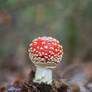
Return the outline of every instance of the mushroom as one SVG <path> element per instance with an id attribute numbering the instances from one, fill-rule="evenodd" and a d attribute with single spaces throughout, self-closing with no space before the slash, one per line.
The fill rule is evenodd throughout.
<path id="1" fill-rule="evenodd" d="M 58 41 L 55 39 L 51 37 L 47 37 L 43 36 L 45 37 L 40 37 L 36 39 L 33 40 L 29 47 L 28 53 L 29 51 L 29 56 L 31 60 L 34 64 L 36 66 L 36 70 L 35 77 L 33 81 L 39 83 L 44 82 L 42 83 L 52 84 L 52 71 L 55 67 L 56 69 L 56 66 L 62 59 L 63 50 L 61 45 L 60 45 L 59 41 Z"/>

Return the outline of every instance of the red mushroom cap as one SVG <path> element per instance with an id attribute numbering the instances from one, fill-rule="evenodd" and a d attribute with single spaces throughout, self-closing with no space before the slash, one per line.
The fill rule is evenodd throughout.
<path id="1" fill-rule="evenodd" d="M 29 56 L 34 64 L 36 65 L 48 67 L 48 66 L 51 67 L 55 67 L 57 63 L 58 64 L 62 59 L 63 50 L 62 47 L 59 42 L 60 41 L 58 41 L 55 39 L 51 37 L 40 37 L 32 41 L 32 44 L 31 42 L 28 52 L 29 50 Z"/>

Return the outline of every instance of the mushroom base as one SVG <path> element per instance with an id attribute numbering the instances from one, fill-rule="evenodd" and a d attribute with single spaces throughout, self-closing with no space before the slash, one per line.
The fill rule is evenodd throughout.
<path id="1" fill-rule="evenodd" d="M 43 67 L 37 66 L 36 69 L 35 77 L 34 82 L 39 83 L 44 82 L 42 83 L 52 84 L 52 71 L 53 70 L 49 69 Z"/>
<path id="2" fill-rule="evenodd" d="M 22 91 L 24 92 L 73 92 L 69 86 L 63 83 L 64 82 L 57 80 L 59 81 L 53 80 L 52 83 L 52 85 L 46 84 L 47 83 L 42 83 L 38 84 L 40 83 L 28 82 L 24 82 L 24 86 L 26 88 Z M 27 90 L 29 91 L 26 91 Z"/>

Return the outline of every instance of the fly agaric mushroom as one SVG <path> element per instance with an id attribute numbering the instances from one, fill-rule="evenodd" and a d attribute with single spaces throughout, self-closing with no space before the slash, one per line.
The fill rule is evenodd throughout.
<path id="1" fill-rule="evenodd" d="M 29 50 L 29 56 L 31 60 L 34 64 L 36 67 L 36 72 L 34 82 L 41 83 L 41 82 L 49 84 L 53 83 L 52 82 L 52 69 L 55 68 L 58 63 L 60 63 L 60 62 L 62 59 L 63 50 L 61 45 L 60 45 L 59 41 L 58 41 L 55 39 L 51 37 L 40 37 L 38 38 L 33 40 L 32 43 L 31 42 L 28 52 Z"/>

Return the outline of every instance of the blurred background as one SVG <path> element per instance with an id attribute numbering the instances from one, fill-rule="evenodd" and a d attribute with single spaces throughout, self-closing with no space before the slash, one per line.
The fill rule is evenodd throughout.
<path id="1" fill-rule="evenodd" d="M 29 45 L 33 39 L 38 37 L 41 36 L 50 36 L 59 40 L 62 45 L 63 45 L 64 53 L 63 59 L 62 61 L 53 72 L 53 78 L 57 79 L 61 79 L 64 78 L 68 80 L 73 83 L 76 83 L 73 81 L 77 80 L 78 82 L 81 80 L 87 80 L 92 79 L 92 51 L 92 0 L 0 0 L 0 84 L 9 83 L 10 83 L 16 79 L 16 78 L 25 79 L 29 73 L 34 67 L 30 60 L 28 55 L 28 51 Z"/>

